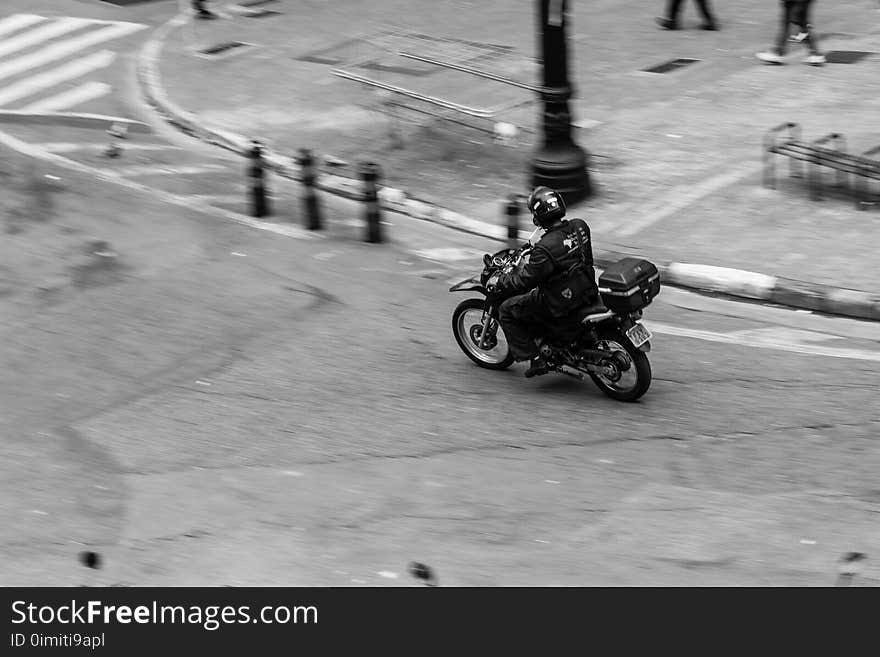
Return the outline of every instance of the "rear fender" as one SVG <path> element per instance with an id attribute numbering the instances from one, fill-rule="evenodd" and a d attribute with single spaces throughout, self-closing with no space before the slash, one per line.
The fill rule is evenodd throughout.
<path id="1" fill-rule="evenodd" d="M 641 318 L 641 312 L 636 316 L 623 317 L 616 315 L 598 323 L 597 326 L 604 328 L 619 330 L 625 333 L 628 330 L 633 327 L 636 321 Z M 649 341 L 637 348 L 646 353 L 651 352 L 651 345 Z"/>

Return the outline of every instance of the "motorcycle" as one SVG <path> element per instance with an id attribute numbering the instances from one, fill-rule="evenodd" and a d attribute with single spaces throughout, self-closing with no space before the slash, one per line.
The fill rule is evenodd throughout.
<path id="1" fill-rule="evenodd" d="M 650 386 L 652 374 L 647 354 L 650 350 L 652 334 L 640 321 L 644 309 L 660 291 L 659 271 L 647 260 L 625 258 L 607 267 L 598 280 L 601 303 L 583 308 L 560 321 L 549 334 L 536 339 L 540 354 L 549 365 L 550 370 L 583 380 L 589 376 L 602 392 L 615 400 L 633 402 L 643 396 Z M 517 249 L 508 248 L 484 256 L 482 274 L 464 280 L 450 287 L 449 292 L 479 292 L 484 298 L 470 298 L 459 303 L 452 315 L 453 333 L 460 348 L 478 366 L 493 370 L 506 370 L 514 361 L 499 321 L 498 313 L 501 303 L 514 293 L 497 291 L 493 286 L 500 275 L 510 272 L 523 264 L 533 247 L 531 241 L 537 231 Z"/>

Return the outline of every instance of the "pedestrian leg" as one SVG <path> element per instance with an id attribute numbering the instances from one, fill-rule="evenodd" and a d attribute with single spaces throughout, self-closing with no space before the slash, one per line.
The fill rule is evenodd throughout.
<path id="1" fill-rule="evenodd" d="M 709 30 L 717 30 L 717 23 L 712 13 L 709 0 L 695 0 L 698 8 L 703 17 L 704 21 L 700 29 Z"/>
<path id="2" fill-rule="evenodd" d="M 796 16 L 798 8 L 798 4 L 797 0 L 783 0 L 782 4 L 781 21 L 778 34 L 775 53 L 781 56 L 785 55 L 789 36 L 790 25 L 796 21 Z"/>
<path id="3" fill-rule="evenodd" d="M 678 20 L 680 12 L 681 6 L 683 0 L 668 0 L 666 17 L 670 20 L 676 25 L 678 24 Z"/>
<path id="4" fill-rule="evenodd" d="M 662 28 L 671 30 L 675 30 L 679 29 L 678 21 L 682 0 L 667 0 L 666 11 L 665 16 L 655 18 L 657 23 Z"/>
<path id="5" fill-rule="evenodd" d="M 810 51 L 811 55 L 820 55 L 817 38 L 810 23 L 810 13 L 812 0 L 806 0 L 800 4 L 797 21 L 801 33 L 806 35 L 803 40 Z"/>

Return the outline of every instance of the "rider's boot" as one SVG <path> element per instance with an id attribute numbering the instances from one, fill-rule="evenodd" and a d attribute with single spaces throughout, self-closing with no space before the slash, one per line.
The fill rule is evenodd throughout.
<path id="1" fill-rule="evenodd" d="M 549 372 L 549 366 L 542 356 L 537 356 L 531 360 L 529 368 L 525 371 L 524 376 L 528 378 L 545 374 Z"/>

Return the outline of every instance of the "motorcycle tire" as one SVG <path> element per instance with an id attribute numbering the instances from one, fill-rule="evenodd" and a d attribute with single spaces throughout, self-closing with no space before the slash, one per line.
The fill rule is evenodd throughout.
<path id="1" fill-rule="evenodd" d="M 629 368 L 621 374 L 620 378 L 630 372 L 635 374 L 635 381 L 631 386 L 619 387 L 616 382 L 610 380 L 598 373 L 590 372 L 590 376 L 599 389 L 608 396 L 619 401 L 634 402 L 644 395 L 650 387 L 652 376 L 650 363 L 646 354 L 634 346 L 630 340 L 623 334 L 617 331 L 606 331 L 600 335 L 600 344 L 605 343 L 610 346 L 615 344 L 621 349 L 613 351 L 624 351 L 630 362 Z"/>
<path id="2" fill-rule="evenodd" d="M 470 311 L 477 311 L 482 315 L 486 302 L 482 299 L 473 298 L 462 301 L 455 309 L 452 316 L 452 323 L 453 333 L 460 348 L 474 363 L 483 368 L 494 370 L 505 370 L 514 362 L 514 358 L 509 349 L 505 338 L 502 347 L 497 339 L 492 350 L 482 350 L 474 340 L 474 332 L 482 329 L 480 324 L 467 323 L 466 314 Z M 504 338 L 503 330 L 499 325 L 496 330 L 496 334 Z M 494 354 L 490 353 L 497 347 L 499 351 Z"/>

